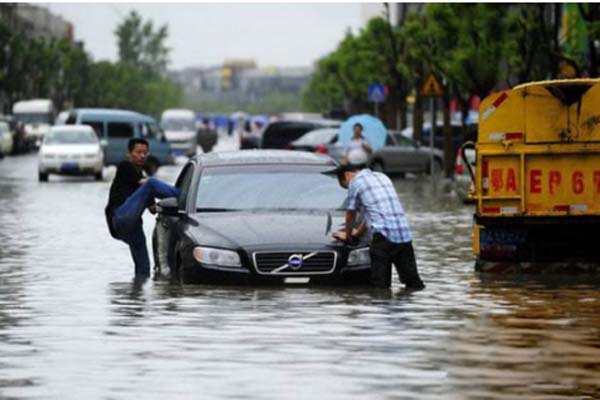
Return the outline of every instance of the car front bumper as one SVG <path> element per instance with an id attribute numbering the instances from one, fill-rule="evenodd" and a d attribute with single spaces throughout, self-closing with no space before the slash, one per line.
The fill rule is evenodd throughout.
<path id="1" fill-rule="evenodd" d="M 345 264 L 347 255 L 336 251 L 335 265 L 326 271 L 316 273 L 312 272 L 299 270 L 276 273 L 263 273 L 257 268 L 253 257 L 248 257 L 245 253 L 242 259 L 242 266 L 235 268 L 204 264 L 194 260 L 190 250 L 186 257 L 182 260 L 181 267 L 184 271 L 185 281 L 208 283 L 233 284 L 250 284 L 277 285 L 300 282 L 303 277 L 306 284 L 347 285 L 368 285 L 370 277 L 370 264 L 358 265 L 350 267 Z"/>

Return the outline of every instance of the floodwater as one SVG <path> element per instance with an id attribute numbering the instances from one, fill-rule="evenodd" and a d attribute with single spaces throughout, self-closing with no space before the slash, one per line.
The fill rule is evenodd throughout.
<path id="1" fill-rule="evenodd" d="M 37 182 L 37 158 L 32 155 L 0 159 L 0 399 L 159 399 L 224 398 L 241 399 L 515 399 L 600 399 L 600 284 L 595 276 L 539 278 L 514 277 L 490 278 L 474 272 L 471 251 L 472 207 L 461 205 L 450 193 L 433 195 L 429 184 L 418 178 L 397 181 L 397 187 L 412 224 L 420 272 L 428 287 L 423 291 L 405 294 L 395 278 L 392 290 L 287 287 L 277 288 L 182 286 L 165 280 L 134 282 L 132 264 L 126 245 L 110 238 L 102 216 L 111 176 L 104 182 L 75 178 L 52 177 L 45 185 Z M 163 168 L 158 176 L 172 183 L 181 165 Z M 144 218 L 148 238 L 153 226 L 153 216 Z"/>

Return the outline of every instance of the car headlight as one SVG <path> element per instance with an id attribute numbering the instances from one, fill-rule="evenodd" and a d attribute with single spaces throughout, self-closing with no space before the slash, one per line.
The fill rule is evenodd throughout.
<path id="1" fill-rule="evenodd" d="M 233 251 L 198 246 L 193 249 L 193 255 L 195 260 L 201 263 L 227 267 L 242 267 L 239 255 Z"/>
<path id="2" fill-rule="evenodd" d="M 349 253 L 348 257 L 347 266 L 353 266 L 362 265 L 371 263 L 369 247 L 362 248 L 353 250 Z"/>

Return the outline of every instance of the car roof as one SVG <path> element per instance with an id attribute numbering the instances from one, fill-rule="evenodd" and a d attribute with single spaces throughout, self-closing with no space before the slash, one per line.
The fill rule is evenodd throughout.
<path id="1" fill-rule="evenodd" d="M 115 116 L 132 117 L 144 117 L 144 114 L 129 110 L 116 109 L 102 108 L 78 108 L 71 110 L 80 113 L 84 113 L 88 115 L 107 115 L 107 114 Z"/>
<path id="2" fill-rule="evenodd" d="M 93 128 L 91 126 L 87 125 L 57 125 L 51 127 L 50 130 L 54 132 L 54 131 L 67 132 L 78 132 L 85 131 L 94 132 Z"/>
<path id="3" fill-rule="evenodd" d="M 282 119 L 278 120 L 269 122 L 269 125 L 286 124 L 290 124 L 313 125 L 319 125 L 324 128 L 327 127 L 339 127 L 341 124 L 341 122 L 336 120 L 322 119 Z"/>
<path id="4" fill-rule="evenodd" d="M 334 160 L 327 156 L 310 152 L 283 150 L 244 150 L 238 151 L 211 153 L 199 155 L 195 157 L 201 165 L 206 167 L 219 166 L 261 165 L 285 164 L 286 165 L 301 165 L 330 166 L 334 167 L 338 164 Z"/>

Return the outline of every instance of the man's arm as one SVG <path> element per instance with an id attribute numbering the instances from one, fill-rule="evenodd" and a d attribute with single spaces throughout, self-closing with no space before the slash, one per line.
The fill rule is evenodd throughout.
<path id="1" fill-rule="evenodd" d="M 345 241 L 350 241 L 352 238 L 352 233 L 354 224 L 356 217 L 357 212 L 354 210 L 347 210 L 345 216 Z"/>
<path id="2" fill-rule="evenodd" d="M 352 236 L 358 238 L 358 237 L 362 237 L 366 232 L 367 228 L 366 223 L 366 221 L 364 221 L 360 223 L 360 224 L 357 228 L 353 229 L 352 234 Z"/>

